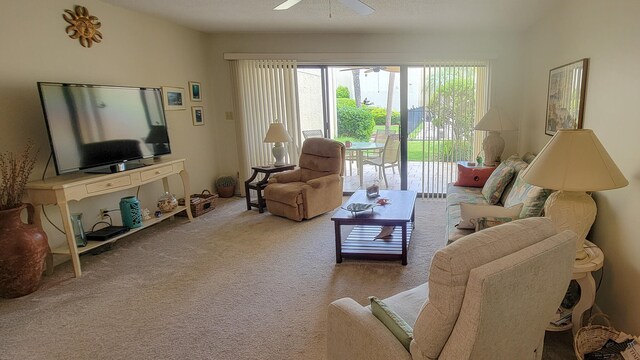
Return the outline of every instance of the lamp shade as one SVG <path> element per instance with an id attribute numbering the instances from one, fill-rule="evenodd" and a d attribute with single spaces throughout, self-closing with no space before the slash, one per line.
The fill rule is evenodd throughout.
<path id="1" fill-rule="evenodd" d="M 511 120 L 508 119 L 500 109 L 494 107 L 489 110 L 475 126 L 475 130 L 492 131 L 510 131 L 517 130 L 515 126 Z"/>
<path id="2" fill-rule="evenodd" d="M 557 132 L 536 157 L 529 166 L 523 170 L 523 179 L 530 184 L 553 190 L 576 191 L 596 191 L 620 188 L 626 186 L 628 182 L 591 129 L 582 129 L 572 130 L 564 129 Z"/>
<path id="3" fill-rule="evenodd" d="M 264 139 L 264 143 L 276 143 L 289 142 L 292 140 L 289 134 L 282 123 L 271 123 Z"/>

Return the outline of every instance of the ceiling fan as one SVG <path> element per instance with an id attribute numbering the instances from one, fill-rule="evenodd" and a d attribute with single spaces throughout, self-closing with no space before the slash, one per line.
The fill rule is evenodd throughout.
<path id="1" fill-rule="evenodd" d="M 364 16 L 369 15 L 375 11 L 372 7 L 359 0 L 337 0 L 341 3 L 352 10 L 360 15 Z M 286 10 L 292 7 L 303 0 L 286 0 L 279 5 L 274 8 L 274 10 Z"/>

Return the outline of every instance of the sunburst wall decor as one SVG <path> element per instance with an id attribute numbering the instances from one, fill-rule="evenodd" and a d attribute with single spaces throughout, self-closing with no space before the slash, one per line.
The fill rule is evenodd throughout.
<path id="1" fill-rule="evenodd" d="M 67 14 L 62 14 L 63 17 L 70 25 L 66 27 L 66 33 L 73 39 L 78 39 L 83 47 L 91 47 L 95 41 L 95 43 L 100 43 L 102 39 L 102 34 L 98 30 L 101 26 L 101 24 L 96 16 L 89 15 L 87 8 L 76 4 L 75 8 L 75 12 L 67 9 L 63 11 Z"/>

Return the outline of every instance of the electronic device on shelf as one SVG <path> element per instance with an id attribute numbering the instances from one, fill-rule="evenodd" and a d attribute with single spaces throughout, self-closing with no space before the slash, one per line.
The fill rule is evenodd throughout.
<path id="1" fill-rule="evenodd" d="M 128 232 L 130 228 L 123 226 L 108 226 L 106 227 L 95 231 L 89 232 L 86 235 L 88 240 L 104 241 L 109 239 L 115 236 Z"/>
<path id="2" fill-rule="evenodd" d="M 38 82 L 38 87 L 57 174 L 80 171 L 103 173 L 117 172 L 145 165 L 139 160 L 171 153 L 170 144 L 160 88 L 136 87 Z"/>

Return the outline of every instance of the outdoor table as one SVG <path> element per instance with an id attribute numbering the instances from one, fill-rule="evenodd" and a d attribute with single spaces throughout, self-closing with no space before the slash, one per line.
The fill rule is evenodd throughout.
<path id="1" fill-rule="evenodd" d="M 356 159 L 358 170 L 359 182 L 361 189 L 363 185 L 363 163 L 364 157 L 363 153 L 368 150 L 375 150 L 384 148 L 384 144 L 381 144 L 373 142 L 353 142 L 350 147 L 346 147 L 347 151 L 356 152 Z"/>

